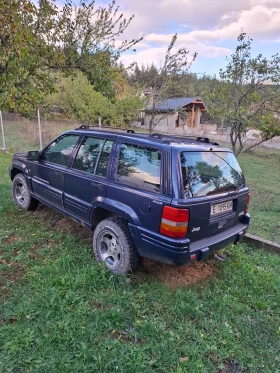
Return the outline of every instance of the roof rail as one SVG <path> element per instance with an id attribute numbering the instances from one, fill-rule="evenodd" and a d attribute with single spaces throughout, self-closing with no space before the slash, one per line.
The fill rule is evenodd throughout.
<path id="1" fill-rule="evenodd" d="M 210 141 L 211 140 L 207 137 L 197 136 L 192 135 L 188 136 L 182 135 L 181 137 L 180 135 L 166 134 L 154 133 L 148 136 L 153 137 L 154 137 L 158 139 L 178 139 L 176 140 L 185 139 L 192 139 L 199 142 L 203 142 L 208 143 L 214 145 L 219 145 L 218 143 Z"/>
<path id="2" fill-rule="evenodd" d="M 89 125 L 85 124 L 87 125 L 82 125 L 75 129 L 76 130 L 87 130 L 93 128 L 95 128 L 99 130 L 105 129 L 109 129 L 116 130 L 114 129 L 122 130 L 126 130 L 127 133 L 135 133 L 135 131 L 131 129 L 128 129 L 124 127 L 119 127 L 105 126 L 93 125 Z"/>
<path id="3" fill-rule="evenodd" d="M 208 137 L 190 135 L 188 136 L 184 135 L 180 135 L 166 134 L 159 133 L 147 134 L 139 133 L 137 134 L 142 136 L 144 135 L 164 142 L 168 142 L 177 140 L 178 141 L 182 141 L 185 139 L 192 140 L 205 143 L 219 146 L 219 144 L 215 142 L 210 141 Z M 126 127 L 120 127 L 104 126 L 100 127 L 98 124 L 94 125 L 91 125 L 85 124 L 80 126 L 75 130 L 84 130 L 95 129 L 100 130 L 104 129 L 115 130 L 123 130 L 127 132 L 128 133 L 136 134 L 135 130 L 124 128 Z"/>
<path id="4" fill-rule="evenodd" d="M 165 135 L 158 133 L 152 133 L 154 134 L 150 134 L 149 137 L 153 137 L 159 139 L 163 139 L 163 138 Z M 169 136 L 168 134 L 167 137 Z"/>

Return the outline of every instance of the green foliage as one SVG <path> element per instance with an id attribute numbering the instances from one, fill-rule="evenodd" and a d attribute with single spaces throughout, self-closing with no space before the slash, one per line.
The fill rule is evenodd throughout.
<path id="1" fill-rule="evenodd" d="M 106 7 L 98 7 L 92 0 L 82 0 L 78 5 L 73 5 L 71 0 L 67 1 L 63 7 L 57 5 L 56 0 L 41 0 L 37 3 L 31 0 L 2 0 L 0 10 L 0 110 L 20 113 L 28 117 L 32 117 L 36 108 L 42 103 L 44 95 L 54 92 L 54 81 L 52 71 L 62 71 L 68 75 L 77 69 L 85 73 L 95 90 L 112 100 L 115 95 L 113 84 L 115 73 L 114 67 L 121 53 L 135 45 L 138 40 L 126 41 L 119 47 L 115 47 L 115 38 L 122 34 L 129 24 L 133 17 L 127 20 L 119 12 L 114 0 Z"/>
<path id="2" fill-rule="evenodd" d="M 155 83 L 155 81 L 158 75 L 158 70 L 153 63 L 151 65 L 147 65 L 146 68 L 142 63 L 141 70 L 139 67 L 137 63 L 136 62 L 133 73 L 131 75 L 130 80 L 132 84 L 136 84 L 144 88 L 153 88 Z"/>
<path id="3" fill-rule="evenodd" d="M 99 92 L 94 91 L 92 86 L 86 76 L 82 73 L 78 71 L 75 77 L 62 78 L 57 88 L 57 93 L 53 95 L 49 98 L 49 104 L 57 104 L 72 118 L 90 124 L 98 123 L 98 118 L 100 115 L 103 124 L 108 124 L 116 126 L 122 126 L 126 125 L 137 116 L 139 111 L 143 106 L 143 102 L 138 92 L 131 88 L 126 91 L 125 95 L 116 97 L 113 103 Z"/>
<path id="4" fill-rule="evenodd" d="M 111 121 L 111 124 L 116 125 L 122 125 L 120 126 L 126 125 L 130 122 L 137 119 L 139 114 L 140 109 L 142 109 L 144 104 L 143 100 L 140 96 L 138 91 L 132 89 L 126 96 L 122 97 L 117 97 L 114 104 L 114 114 Z"/>
<path id="5" fill-rule="evenodd" d="M 208 87 L 212 82 L 213 78 L 205 74 L 200 75 L 191 72 L 187 70 L 183 70 L 178 72 L 170 73 L 165 89 L 165 95 L 167 98 L 190 97 L 204 97 L 208 91 Z M 134 69 L 130 76 L 130 83 L 137 86 L 142 87 L 142 89 L 149 88 L 153 88 L 155 84 L 158 75 L 160 71 L 153 64 L 145 66 L 143 64 L 140 69 L 138 65 L 136 64 Z"/>
<path id="6" fill-rule="evenodd" d="M 80 72 L 76 72 L 76 76 L 72 77 L 62 78 L 57 90 L 59 92 L 52 97 L 52 101 L 59 105 L 71 118 L 80 120 L 89 124 L 98 123 L 98 117 L 101 116 L 104 118 L 110 118 L 112 114 L 112 105 L 110 101 L 99 92 L 94 91 L 86 76 Z"/>
<path id="7" fill-rule="evenodd" d="M 213 116 L 217 118 L 223 123 L 230 127 L 230 137 L 233 150 L 237 155 L 243 150 L 244 146 L 245 135 L 249 127 L 253 127 L 264 131 L 263 134 L 263 141 L 273 138 L 279 133 L 279 122 L 275 120 L 270 121 L 264 118 L 273 118 L 268 114 L 274 111 L 276 118 L 279 113 L 279 95 L 280 73 L 280 58 L 277 54 L 269 59 L 260 54 L 255 57 L 251 57 L 251 47 L 252 39 L 246 37 L 246 33 L 241 33 L 237 39 L 238 43 L 235 51 L 228 59 L 228 63 L 225 70 L 220 70 L 220 80 L 213 79 L 208 89 L 208 95 Z"/>
<path id="8" fill-rule="evenodd" d="M 41 6 L 37 8 L 32 1 L 10 0 L 1 1 L 0 15 L 0 109 L 14 111 L 22 113 L 27 116 L 32 115 L 35 107 L 39 105 L 43 94 L 51 92 L 53 88 L 49 72 L 44 69 L 48 58 L 53 58 L 53 51 L 50 44 L 57 42 L 57 35 L 60 31 L 60 27 L 55 17 L 56 12 L 54 7 L 49 8 L 49 4 L 45 1 L 41 2 Z M 51 34 L 53 30 L 57 30 L 54 35 Z"/>
<path id="9" fill-rule="evenodd" d="M 261 132 L 262 133 L 262 137 L 265 141 L 270 139 L 274 137 L 275 136 L 280 136 L 280 120 L 276 114 L 271 112 L 267 112 L 260 117 L 259 124 L 257 127 Z"/>

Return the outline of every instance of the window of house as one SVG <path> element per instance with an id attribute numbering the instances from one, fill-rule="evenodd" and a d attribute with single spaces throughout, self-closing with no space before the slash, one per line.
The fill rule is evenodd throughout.
<path id="1" fill-rule="evenodd" d="M 80 147 L 74 162 L 73 167 L 75 169 L 97 175 L 106 177 L 109 160 L 110 155 L 112 147 L 112 141 L 106 141 L 103 139 L 91 137 L 85 137 Z"/>
<path id="2" fill-rule="evenodd" d="M 70 134 L 72 135 L 63 135 L 61 136 L 48 146 L 42 154 L 40 158 L 41 158 L 41 160 L 57 164 L 64 166 L 67 166 L 68 161 L 71 154 L 76 144 L 79 137 L 79 135 L 74 135 Z"/>
<path id="3" fill-rule="evenodd" d="M 123 184 L 131 186 L 153 192 L 160 193 L 160 176 L 161 158 L 161 154 L 158 149 L 150 148 L 145 146 L 141 146 L 129 144 L 121 144 L 121 145 L 117 175 L 117 181 Z"/>

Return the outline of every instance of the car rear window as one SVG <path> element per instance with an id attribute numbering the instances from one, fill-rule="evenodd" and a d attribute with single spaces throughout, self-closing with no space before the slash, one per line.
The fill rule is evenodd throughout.
<path id="1" fill-rule="evenodd" d="M 184 191 L 186 198 L 191 198 L 217 194 L 223 192 L 236 189 L 240 186 L 244 184 L 244 177 L 237 160 L 233 153 L 229 152 L 217 152 L 212 151 L 208 152 L 181 152 L 181 165 Z"/>

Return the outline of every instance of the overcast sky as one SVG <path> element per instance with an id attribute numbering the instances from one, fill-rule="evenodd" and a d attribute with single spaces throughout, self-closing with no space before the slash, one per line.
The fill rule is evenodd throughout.
<path id="1" fill-rule="evenodd" d="M 253 54 L 261 53 L 268 57 L 278 52 L 280 48 L 280 0 L 116 0 L 126 18 L 134 14 L 134 18 L 126 33 L 125 37 L 129 39 L 144 36 L 143 40 L 136 48 L 136 53 L 130 52 L 121 58 L 126 65 L 135 60 L 141 65 L 154 62 L 158 67 L 164 57 L 166 49 L 174 32 L 178 33 L 177 47 L 183 46 L 192 51 L 198 52 L 198 57 L 192 68 L 192 72 L 212 74 L 218 73 L 220 67 L 225 67 L 225 58 L 232 53 L 235 47 L 237 38 L 242 28 L 253 40 Z"/>

